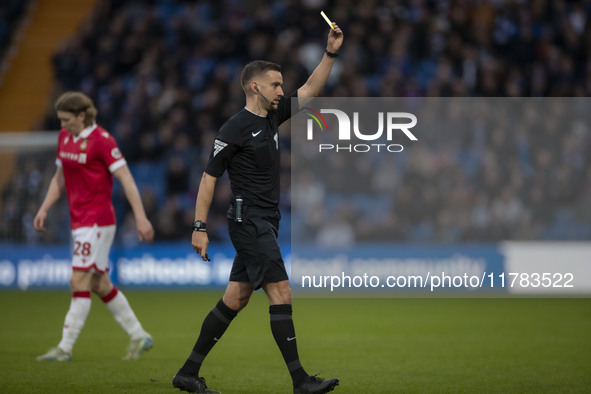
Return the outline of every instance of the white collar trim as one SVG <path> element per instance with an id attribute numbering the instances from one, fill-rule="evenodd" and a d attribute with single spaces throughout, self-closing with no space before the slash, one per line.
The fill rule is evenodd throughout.
<path id="1" fill-rule="evenodd" d="M 76 140 L 79 138 L 87 138 L 97 126 L 97 125 L 98 124 L 94 123 L 90 126 L 89 126 L 84 129 L 76 136 L 73 138 Z"/>

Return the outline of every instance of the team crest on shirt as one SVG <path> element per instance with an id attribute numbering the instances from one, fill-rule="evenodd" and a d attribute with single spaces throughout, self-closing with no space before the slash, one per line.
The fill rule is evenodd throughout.
<path id="1" fill-rule="evenodd" d="M 119 159 L 123 156 L 122 155 L 119 149 L 119 148 L 116 147 L 111 150 L 111 155 L 113 158 L 118 160 Z"/>
<path id="2" fill-rule="evenodd" d="M 84 151 L 85 150 L 87 149 L 88 143 L 87 139 L 83 139 L 80 145 L 80 150 Z"/>

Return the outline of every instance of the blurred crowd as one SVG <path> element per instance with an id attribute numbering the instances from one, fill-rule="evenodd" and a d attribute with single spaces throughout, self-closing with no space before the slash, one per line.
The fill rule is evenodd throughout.
<path id="1" fill-rule="evenodd" d="M 0 3 L 0 65 L 2 65 L 2 60 L 10 46 L 11 41 L 18 29 L 18 25 L 25 14 L 29 1 L 27 0 L 2 0 Z"/>
<path id="2" fill-rule="evenodd" d="M 291 197 L 294 242 L 317 242 L 322 245 L 344 247 L 358 242 L 406 242 L 427 243 L 492 242 L 502 240 L 579 240 L 591 238 L 591 98 L 568 98 L 431 98 L 390 100 L 387 106 L 415 114 L 421 124 L 411 130 L 419 141 L 410 141 L 406 136 L 393 134 L 392 141 L 381 140 L 376 142 L 394 144 L 394 150 L 404 147 L 401 152 L 391 153 L 383 146 L 380 151 L 369 148 L 374 141 L 358 141 L 357 148 L 349 148 L 350 141 L 338 141 L 339 151 L 332 149 L 319 151 L 318 143 L 336 143 L 325 133 L 320 141 L 293 140 L 291 152 L 297 163 L 292 170 Z M 384 109 L 366 99 L 353 104 L 362 115 Z M 361 131 L 375 130 L 375 117 L 358 126 Z M 328 127 L 331 131 L 337 128 L 329 119 Z M 347 108 L 344 104 L 335 108 Z"/>
<path id="3" fill-rule="evenodd" d="M 111 132 L 120 145 L 139 186 L 149 216 L 156 228 L 156 240 L 189 240 L 197 188 L 218 127 L 245 104 L 239 81 L 240 70 L 249 60 L 264 59 L 282 64 L 286 94 L 300 86 L 318 63 L 325 47 L 328 27 L 318 12 L 323 9 L 344 31 L 345 41 L 323 97 L 591 97 L 591 1 L 508 0 L 406 1 L 301 0 L 259 1 L 101 0 L 75 36 L 65 40 L 54 56 L 55 96 L 66 90 L 80 90 L 93 98 L 99 111 L 97 122 Z M 294 230 L 327 245 L 345 245 L 360 241 L 388 240 L 449 243 L 511 239 L 588 239 L 591 235 L 589 204 L 591 197 L 591 135 L 585 126 L 565 131 L 554 121 L 535 128 L 512 130 L 501 127 L 476 127 L 460 148 L 447 140 L 417 149 L 403 165 L 389 156 L 364 168 L 377 191 L 370 196 L 315 183 L 312 176 L 290 181 L 290 135 L 283 132 L 282 226 L 290 227 L 291 182 L 310 182 L 309 199 L 320 198 L 335 205 L 309 210 L 310 218 L 293 220 Z M 51 154 L 24 161 L 10 188 L 3 190 L 2 237 L 24 242 L 51 242 L 68 239 L 68 231 L 53 231 L 47 236 L 33 233 L 28 223 L 41 201 L 53 170 Z M 225 218 L 229 192 L 227 178 L 219 180 L 208 223 L 211 240 L 227 240 Z M 118 242 L 136 243 L 134 220 L 118 186 L 114 196 L 119 223 Z M 384 215 L 369 221 L 363 214 L 366 204 L 384 204 Z M 60 129 L 52 109 L 37 127 L 43 130 Z M 63 219 L 56 219 L 53 226 L 63 229 Z M 298 194 L 306 188 L 298 183 Z"/>

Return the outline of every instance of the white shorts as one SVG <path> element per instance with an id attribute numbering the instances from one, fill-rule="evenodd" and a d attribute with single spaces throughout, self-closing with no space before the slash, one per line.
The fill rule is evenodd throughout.
<path id="1" fill-rule="evenodd" d="M 92 227 L 83 227 L 72 230 L 73 248 L 72 269 L 83 271 L 95 271 L 101 273 L 107 272 L 109 268 L 109 255 L 116 231 L 116 225 L 104 226 L 99 226 L 95 225 Z"/>

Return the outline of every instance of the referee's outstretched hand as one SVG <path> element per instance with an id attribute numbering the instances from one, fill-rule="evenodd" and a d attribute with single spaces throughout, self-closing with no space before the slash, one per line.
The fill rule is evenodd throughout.
<path id="1" fill-rule="evenodd" d="M 202 257 L 203 261 L 209 261 L 209 256 L 208 258 L 207 252 L 209 240 L 206 232 L 200 231 L 193 231 L 192 238 L 192 245 L 195 251 Z"/>
<path id="2" fill-rule="evenodd" d="M 338 52 L 343 42 L 344 35 L 342 31 L 337 24 L 333 22 L 334 30 L 330 29 L 328 37 L 327 46 L 327 50 L 334 53 Z"/>

